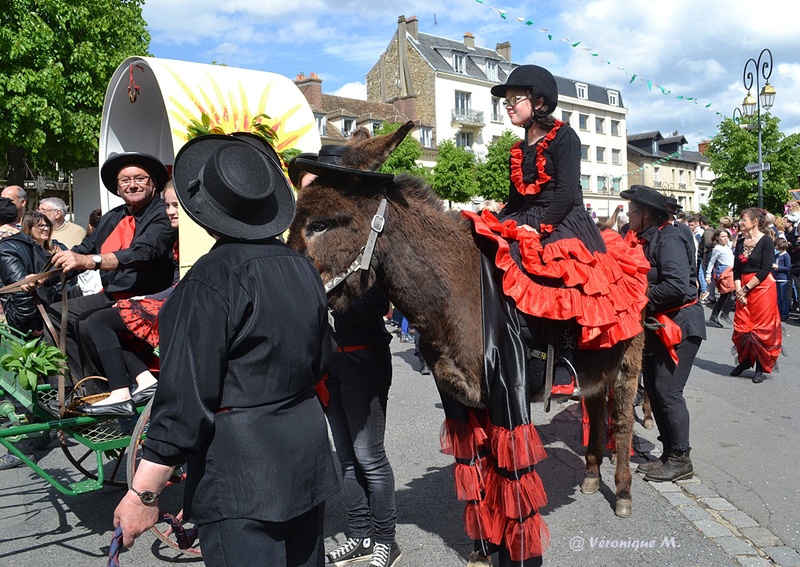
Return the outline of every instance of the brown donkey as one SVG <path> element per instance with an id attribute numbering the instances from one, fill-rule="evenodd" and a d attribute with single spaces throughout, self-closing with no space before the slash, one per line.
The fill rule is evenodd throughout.
<path id="1" fill-rule="evenodd" d="M 296 216 L 290 231 L 288 244 L 310 256 L 325 282 L 341 282 L 328 293 L 331 309 L 342 309 L 376 283 L 420 333 L 419 349 L 431 368 L 438 387 L 445 397 L 469 408 L 483 408 L 491 403 L 483 386 L 484 352 L 482 323 L 480 255 L 466 220 L 443 209 L 443 203 L 419 177 L 403 174 L 388 180 L 375 174 L 363 176 L 320 170 L 315 181 L 299 192 Z M 627 518 L 631 513 L 631 488 L 630 451 L 634 418 L 634 401 L 644 338 L 642 334 L 602 351 L 576 351 L 574 361 L 591 425 L 582 493 L 590 494 L 600 490 L 599 467 L 603 458 L 608 390 L 614 390 L 612 417 L 616 438 L 616 515 Z M 341 163 L 345 167 L 374 172 L 413 127 L 409 122 L 391 135 L 350 141 Z M 375 246 L 369 259 L 362 257 L 370 234 Z M 386 211 L 375 218 L 384 198 Z"/>

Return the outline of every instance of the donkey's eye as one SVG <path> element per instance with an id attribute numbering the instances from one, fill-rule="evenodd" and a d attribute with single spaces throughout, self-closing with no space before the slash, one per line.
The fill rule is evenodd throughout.
<path id="1" fill-rule="evenodd" d="M 323 232 L 328 229 L 331 225 L 331 221 L 321 220 L 316 220 L 309 223 L 306 230 L 308 234 L 318 233 Z"/>

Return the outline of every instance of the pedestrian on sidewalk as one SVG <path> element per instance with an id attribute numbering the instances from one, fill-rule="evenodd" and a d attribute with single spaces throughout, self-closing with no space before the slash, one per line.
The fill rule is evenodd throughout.
<path id="1" fill-rule="evenodd" d="M 648 328 L 645 332 L 646 341 L 643 362 L 644 385 L 649 397 L 663 447 L 661 459 L 640 465 L 636 470 L 645 474 L 645 480 L 659 482 L 687 479 L 693 476 L 689 437 L 690 418 L 683 392 L 702 340 L 706 338 L 703 310 L 697 302 L 697 253 L 694 244 L 683 237 L 679 228 L 668 221 L 673 210 L 666 196 L 647 186 L 635 185 L 619 194 L 630 201 L 629 214 L 631 229 L 642 244 L 644 253 L 652 267 L 648 275 L 648 301 L 646 315 L 657 320 L 661 327 L 655 330 Z"/>

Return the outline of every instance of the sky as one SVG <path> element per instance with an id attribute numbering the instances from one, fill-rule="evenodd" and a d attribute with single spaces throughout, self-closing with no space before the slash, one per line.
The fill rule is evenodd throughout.
<path id="1" fill-rule="evenodd" d="M 742 76 L 748 59 L 757 60 L 765 47 L 772 52 L 772 64 L 766 72 L 777 93 L 771 113 L 779 119 L 783 134 L 800 133 L 800 35 L 797 31 L 795 2 L 789 0 L 674 0 L 665 3 L 642 0 L 563 0 L 556 2 L 501 0 L 249 0 L 148 0 L 142 9 L 151 37 L 150 52 L 157 57 L 207 63 L 214 61 L 236 67 L 274 72 L 290 77 L 315 72 L 321 77 L 323 93 L 366 99 L 365 76 L 385 50 L 397 28 L 397 17 L 417 16 L 420 32 L 460 40 L 466 31 L 472 33 L 478 46 L 493 48 L 499 43 L 511 41 L 513 63 L 533 63 L 546 67 L 555 75 L 619 90 L 628 113 L 628 134 L 659 130 L 665 137 L 676 131 L 687 138 L 690 149 L 716 133 L 721 119 L 731 116 L 747 95 Z M 763 85 L 765 81 L 752 61 L 747 66 Z"/>

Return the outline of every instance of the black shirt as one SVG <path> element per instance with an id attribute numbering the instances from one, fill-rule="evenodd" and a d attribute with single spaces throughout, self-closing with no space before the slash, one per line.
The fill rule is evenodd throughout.
<path id="1" fill-rule="evenodd" d="M 744 237 L 738 239 L 734 250 L 734 280 L 741 280 L 742 273 L 754 273 L 759 282 L 763 281 L 771 271 L 773 263 L 775 262 L 774 247 L 774 242 L 768 235 L 764 235 L 759 239 L 746 259 L 744 257 Z"/>
<path id="2" fill-rule="evenodd" d="M 328 438 L 326 422 L 314 389 L 336 353 L 328 322 L 326 297 L 318 272 L 306 258 L 275 239 L 266 242 L 252 243 L 219 240 L 209 253 L 199 259 L 174 290 L 159 313 L 161 371 L 144 452 L 146 460 L 171 466 L 188 460 L 187 484 L 184 497 L 184 510 L 197 524 L 239 517 L 280 523 L 305 513 L 337 491 L 338 482 Z"/>
<path id="3" fill-rule="evenodd" d="M 171 227 L 164 202 L 157 193 L 148 204 L 133 213 L 135 220 L 135 230 L 133 240 L 128 248 L 115 252 L 120 267 L 112 271 L 100 271 L 105 293 L 124 293 L 130 296 L 157 293 L 171 286 L 174 270 L 173 245 L 177 237 L 177 231 Z M 122 205 L 108 211 L 103 215 L 96 230 L 89 235 L 78 245 L 72 248 L 73 252 L 87 255 L 100 254 L 102 245 L 123 218 L 130 214 L 126 205 Z"/>

